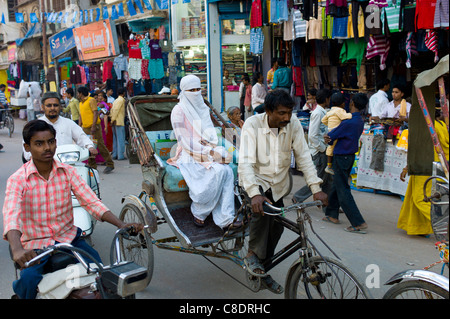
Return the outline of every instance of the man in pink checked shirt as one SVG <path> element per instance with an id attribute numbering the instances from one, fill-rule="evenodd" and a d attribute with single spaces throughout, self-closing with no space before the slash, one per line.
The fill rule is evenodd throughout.
<path id="1" fill-rule="evenodd" d="M 24 269 L 25 263 L 37 255 L 33 249 L 42 248 L 58 243 L 70 243 L 74 246 L 85 250 L 101 263 L 100 255 L 79 236 L 81 232 L 73 223 L 73 217 L 71 191 L 75 195 L 83 207 L 98 220 L 110 223 L 120 228 L 134 226 L 137 231 L 142 231 L 143 224 L 126 224 L 116 217 L 98 198 L 76 171 L 73 167 L 53 160 L 56 148 L 56 132 L 53 126 L 42 120 L 34 120 L 27 123 L 23 130 L 24 147 L 27 152 L 31 152 L 33 158 L 20 168 L 8 179 L 3 209 L 4 239 L 8 240 L 11 250 L 13 260 L 22 268 L 20 279 L 13 282 L 13 288 L 19 299 L 32 299 L 36 297 L 38 284 L 42 278 L 43 268 L 48 259 L 42 259 L 40 263 Z"/>

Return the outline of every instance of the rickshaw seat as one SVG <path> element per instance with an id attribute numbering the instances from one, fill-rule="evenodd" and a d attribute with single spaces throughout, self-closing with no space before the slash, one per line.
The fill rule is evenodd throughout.
<path id="1" fill-rule="evenodd" d="M 172 165 L 167 164 L 167 160 L 171 157 L 170 150 L 177 142 L 173 135 L 173 130 L 165 130 L 163 131 L 147 131 L 146 134 L 155 152 L 155 155 L 159 157 L 164 165 L 163 184 L 165 191 L 170 192 L 179 192 L 188 190 L 186 183 L 179 169 Z M 218 131 L 218 136 L 219 140 L 218 145 L 225 147 L 229 152 L 233 154 L 233 161 L 228 165 L 232 168 L 235 178 L 237 178 L 237 167 L 238 152 L 229 141 L 225 139 L 221 136 L 220 131 Z"/>

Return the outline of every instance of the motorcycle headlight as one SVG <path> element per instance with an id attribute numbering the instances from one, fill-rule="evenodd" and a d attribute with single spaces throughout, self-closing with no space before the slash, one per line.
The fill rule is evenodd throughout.
<path id="1" fill-rule="evenodd" d="M 74 163 L 80 160 L 80 153 L 78 152 L 68 152 L 66 153 L 62 153 L 57 155 L 60 161 L 60 162 L 68 164 L 70 163 Z"/>

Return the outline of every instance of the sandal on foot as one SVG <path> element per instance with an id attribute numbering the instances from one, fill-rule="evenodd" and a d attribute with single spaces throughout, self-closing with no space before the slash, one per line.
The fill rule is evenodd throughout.
<path id="1" fill-rule="evenodd" d="M 279 284 L 269 275 L 265 276 L 267 277 L 262 278 L 261 283 L 263 287 L 267 289 L 273 293 L 278 294 L 282 294 L 284 291 L 283 287 Z"/>
<path id="2" fill-rule="evenodd" d="M 366 234 L 366 231 L 364 231 L 355 227 L 351 226 L 348 227 L 343 229 L 345 230 L 345 231 L 353 233 Z"/>
<path id="3" fill-rule="evenodd" d="M 338 221 L 336 222 L 332 220 L 329 216 L 324 216 L 326 217 L 322 218 L 322 221 L 328 222 L 334 224 L 339 224 L 342 222 Z"/>
<path id="4" fill-rule="evenodd" d="M 195 225 L 199 227 L 203 227 L 205 226 L 205 222 L 201 220 L 194 217 L 193 220 Z"/>
<path id="5" fill-rule="evenodd" d="M 255 255 L 252 255 L 252 256 L 244 258 L 244 263 L 246 267 L 246 270 L 252 275 L 258 277 L 265 277 L 266 275 L 264 268 L 260 262 L 259 258 Z M 256 272 L 258 269 L 261 273 Z"/>

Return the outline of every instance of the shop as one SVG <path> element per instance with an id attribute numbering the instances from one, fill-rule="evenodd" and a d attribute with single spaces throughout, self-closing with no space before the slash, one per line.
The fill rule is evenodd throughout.
<path id="1" fill-rule="evenodd" d="M 413 82 L 419 72 L 432 68 L 449 50 L 448 11 L 440 6 L 436 9 L 424 5 L 425 1 L 383 1 L 379 2 L 365 1 L 317 1 L 253 0 L 250 12 L 250 50 L 254 56 L 262 52 L 263 59 L 262 68 L 264 76 L 270 70 L 270 58 L 282 58 L 291 69 L 293 83 L 291 87 L 291 95 L 297 103 L 295 107 L 304 129 L 308 131 L 309 113 L 301 112 L 308 90 L 326 88 L 343 92 L 349 102 L 353 94 L 364 91 L 369 97 L 377 91 L 376 84 L 379 79 L 388 78 L 392 86 L 399 83 L 406 87 L 405 97 L 407 101 L 411 102 Z M 407 181 L 400 184 L 399 173 L 406 163 L 407 152 L 396 147 L 402 132 L 408 126 L 404 125 L 387 139 L 383 171 L 370 168 L 372 143 L 375 133 L 381 127 L 367 124 L 363 137 L 359 161 L 355 163 L 354 187 L 377 188 L 401 195 L 406 189 Z M 381 130 L 384 134 L 389 132 L 389 124 L 383 123 Z M 389 180 L 389 185 L 382 185 L 381 180 L 385 181 Z M 388 93 L 389 100 L 393 99 L 390 91 Z"/>
<path id="2" fill-rule="evenodd" d="M 173 49 L 176 53 L 179 63 L 177 71 L 178 75 L 178 83 L 184 75 L 192 74 L 199 77 L 202 85 L 202 95 L 206 97 L 209 96 L 208 83 L 208 45 L 207 41 L 206 4 L 206 0 L 191 0 L 189 1 L 179 0 L 171 2 L 171 13 L 172 33 Z"/>

